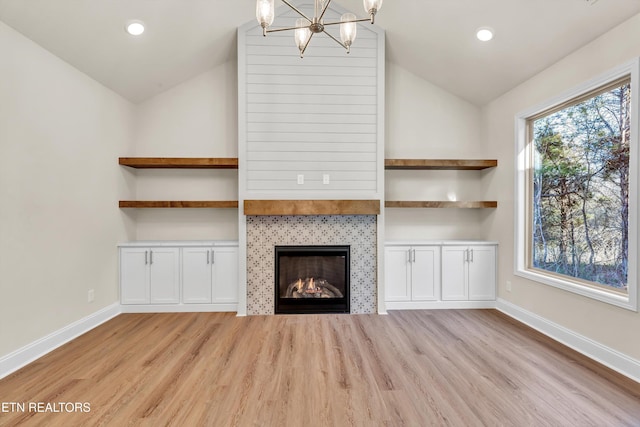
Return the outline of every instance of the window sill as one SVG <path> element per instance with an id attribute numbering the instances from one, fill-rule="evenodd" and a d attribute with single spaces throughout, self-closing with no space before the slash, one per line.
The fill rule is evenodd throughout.
<path id="1" fill-rule="evenodd" d="M 619 295 L 602 290 L 580 285 L 575 283 L 528 270 L 516 269 L 515 275 L 537 282 L 590 298 L 599 301 L 620 307 L 632 311 L 637 312 L 637 299 L 626 296 Z"/>

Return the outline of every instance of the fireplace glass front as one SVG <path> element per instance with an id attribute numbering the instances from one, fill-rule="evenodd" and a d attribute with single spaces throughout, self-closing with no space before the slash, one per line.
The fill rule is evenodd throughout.
<path id="1" fill-rule="evenodd" d="M 275 314 L 310 313 L 349 313 L 350 246 L 275 246 Z"/>

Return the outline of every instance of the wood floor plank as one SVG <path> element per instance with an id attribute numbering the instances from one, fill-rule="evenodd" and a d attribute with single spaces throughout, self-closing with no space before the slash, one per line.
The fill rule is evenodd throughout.
<path id="1" fill-rule="evenodd" d="M 517 426 L 564 425 L 640 426 L 640 385 L 494 310 L 392 311 L 388 316 L 368 315 L 303 315 L 238 317 L 230 313 L 122 314 L 0 381 L 0 402 L 46 403 L 89 402 L 90 413 L 14 411 L 0 413 L 0 426 L 401 426 L 459 426 L 496 425 Z"/>

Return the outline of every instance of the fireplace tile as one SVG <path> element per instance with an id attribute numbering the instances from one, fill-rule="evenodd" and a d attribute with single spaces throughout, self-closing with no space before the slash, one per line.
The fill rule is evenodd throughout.
<path id="1" fill-rule="evenodd" d="M 328 216 L 247 216 L 247 314 L 252 315 L 264 315 L 273 314 L 275 302 L 273 293 L 274 277 L 274 249 L 276 245 L 351 245 L 350 304 L 352 314 L 376 313 L 376 255 L 377 217 L 373 215 L 330 215 Z"/>

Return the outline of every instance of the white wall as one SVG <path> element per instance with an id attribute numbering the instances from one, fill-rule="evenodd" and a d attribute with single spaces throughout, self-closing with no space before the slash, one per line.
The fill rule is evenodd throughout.
<path id="1" fill-rule="evenodd" d="M 135 156 L 198 156 L 237 157 L 237 72 L 234 60 L 182 84 L 137 106 L 136 123 Z M 386 156 L 390 158 L 487 158 L 486 145 L 481 137 L 481 116 L 479 108 L 414 75 L 392 63 L 386 62 Z M 145 209 L 141 210 L 126 210 L 126 215 L 136 220 L 138 239 L 237 239 L 237 211 L 233 209 Z M 125 170 L 127 175 L 135 176 L 136 197 L 141 200 L 180 200 L 237 199 L 237 171 L 177 170 Z M 387 240 L 410 239 L 474 239 L 487 238 L 481 224 L 492 215 L 493 209 L 387 209 L 385 219 Z M 480 200 L 497 198 L 481 184 L 494 171 L 386 171 L 385 196 L 387 200 Z"/>
<path id="2" fill-rule="evenodd" d="M 2 55 L 0 70 L 0 230 L 0 357 L 118 301 L 116 244 L 134 237 L 134 225 L 117 207 L 118 198 L 129 197 L 132 185 L 117 163 L 117 156 L 131 154 L 133 106 L 124 100 L 0 22 L 0 51 Z M 88 289 L 95 289 L 95 302 L 87 303 Z"/>
<path id="3" fill-rule="evenodd" d="M 490 192 L 499 196 L 499 207 L 495 215 L 486 218 L 483 228 L 487 228 L 489 238 L 499 240 L 500 244 L 499 269 L 499 297 L 558 324 L 636 359 L 640 361 L 640 340 L 637 335 L 640 328 L 640 314 L 606 304 L 514 276 L 513 238 L 514 228 L 514 116 L 519 112 L 553 97 L 610 69 L 640 55 L 640 14 L 629 20 L 488 105 L 483 110 L 484 133 L 488 147 L 488 154 L 499 158 L 499 165 L 494 174 L 486 178 L 486 186 Z M 512 291 L 507 293 L 505 283 L 509 279 L 512 283 Z"/>
<path id="4" fill-rule="evenodd" d="M 432 159 L 463 158 L 489 158 L 481 134 L 481 112 L 479 108 L 422 79 L 392 63 L 387 62 L 386 79 L 386 135 L 385 158 L 425 158 Z M 493 209 L 403 209 L 386 209 L 386 240 L 415 239 L 476 239 L 485 237 L 481 227 L 482 222 L 493 213 Z M 495 200 L 495 196 L 487 195 L 481 181 L 492 171 L 385 171 L 385 200 Z"/>
<path id="5" fill-rule="evenodd" d="M 135 155 L 153 157 L 237 157 L 237 68 L 234 60 L 204 73 L 137 106 L 136 117 Z M 136 199 L 141 200 L 238 200 L 238 170 L 193 170 L 159 169 L 133 170 L 127 168 L 126 173 L 134 177 L 136 185 Z M 142 209 L 138 210 L 126 210 L 126 214 L 135 220 L 137 225 L 136 239 L 142 240 L 173 239 L 234 239 L 238 238 L 237 209 Z"/>

